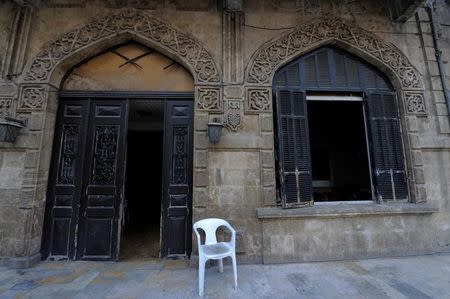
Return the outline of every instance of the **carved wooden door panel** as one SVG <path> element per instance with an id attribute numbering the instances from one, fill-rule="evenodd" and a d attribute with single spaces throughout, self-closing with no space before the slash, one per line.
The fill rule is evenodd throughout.
<path id="1" fill-rule="evenodd" d="M 83 174 L 84 179 L 78 232 L 77 259 L 104 260 L 116 260 L 118 256 L 120 225 L 122 215 L 124 171 L 125 167 L 125 145 L 128 113 L 126 100 L 113 99 L 115 100 L 92 100 L 90 105 L 89 124 L 86 142 L 85 163 Z"/>
<path id="2" fill-rule="evenodd" d="M 43 240 L 41 251 L 43 259 L 48 257 L 57 259 L 62 258 L 69 259 L 73 259 L 75 252 L 75 242 L 76 226 L 78 222 L 80 199 L 82 188 L 82 176 L 84 157 L 84 148 L 87 125 L 86 119 L 89 112 L 89 99 L 61 99 L 59 106 L 55 130 L 55 134 L 48 188 L 47 193 Z"/>
<path id="3" fill-rule="evenodd" d="M 162 220 L 163 218 L 161 256 L 189 256 L 191 252 L 192 216 L 192 158 L 193 136 L 193 101 L 175 100 L 167 100 L 165 104 L 164 149 L 163 190 Z"/>

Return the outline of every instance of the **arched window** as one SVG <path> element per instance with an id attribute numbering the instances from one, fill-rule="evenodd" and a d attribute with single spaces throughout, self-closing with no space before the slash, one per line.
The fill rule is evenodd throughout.
<path id="1" fill-rule="evenodd" d="M 406 199 L 408 195 L 400 123 L 395 91 L 387 79 L 376 69 L 352 55 L 332 47 L 325 47 L 314 51 L 290 63 L 279 70 L 274 76 L 274 108 L 276 115 L 276 139 L 279 194 L 284 207 L 309 205 L 316 201 L 375 200 L 380 201 Z"/>

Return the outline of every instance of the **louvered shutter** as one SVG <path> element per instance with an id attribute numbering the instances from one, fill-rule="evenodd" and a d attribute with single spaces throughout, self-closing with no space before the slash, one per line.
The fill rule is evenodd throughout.
<path id="1" fill-rule="evenodd" d="M 400 122 L 397 109 L 395 93 L 389 92 L 373 92 L 368 95 L 368 115 L 370 130 L 372 150 L 372 158 L 374 182 L 377 198 L 380 201 L 406 199 L 408 195 L 402 143 L 400 128 Z"/>
<path id="2" fill-rule="evenodd" d="M 309 143 L 306 101 L 305 93 L 299 90 L 291 89 L 278 89 L 276 94 L 278 131 L 278 151 L 280 167 L 280 190 L 283 207 L 288 208 L 292 207 L 307 206 L 312 204 L 312 184 L 311 167 Z"/>

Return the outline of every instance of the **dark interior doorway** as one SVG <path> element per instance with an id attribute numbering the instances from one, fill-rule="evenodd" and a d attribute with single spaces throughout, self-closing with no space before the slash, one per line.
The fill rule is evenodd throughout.
<path id="1" fill-rule="evenodd" d="M 362 101 L 307 101 L 308 110 L 309 128 L 311 152 L 314 202 L 332 201 L 343 201 L 372 200 L 371 184 L 363 106 Z"/>
<path id="2" fill-rule="evenodd" d="M 130 100 L 129 111 L 129 126 L 127 142 L 127 164 L 125 190 L 126 205 L 120 258 L 126 260 L 135 259 L 156 258 L 160 257 L 160 239 L 161 217 L 162 187 L 163 147 L 163 138 L 164 102 L 156 100 Z"/>

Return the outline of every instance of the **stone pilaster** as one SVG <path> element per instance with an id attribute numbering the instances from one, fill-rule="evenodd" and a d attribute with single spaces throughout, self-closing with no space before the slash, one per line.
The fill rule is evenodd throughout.
<path id="1" fill-rule="evenodd" d="M 33 8 L 28 6 L 23 6 L 21 7 L 17 7 L 14 16 L 12 30 L 11 30 L 7 47 L 6 57 L 5 57 L 2 70 L 3 70 L 2 77 L 9 80 L 21 74 L 22 73 L 25 61 L 25 55 L 27 48 L 29 36 L 32 20 Z"/>

